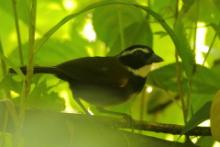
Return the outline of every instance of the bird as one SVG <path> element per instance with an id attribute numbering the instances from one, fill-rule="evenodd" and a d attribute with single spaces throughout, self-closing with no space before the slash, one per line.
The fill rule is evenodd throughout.
<path id="1" fill-rule="evenodd" d="M 33 71 L 34 74 L 52 74 L 62 80 L 67 81 L 77 103 L 81 106 L 84 111 L 87 111 L 80 101 L 82 99 L 90 104 L 94 105 L 98 107 L 105 107 L 120 104 L 125 102 L 129 99 L 134 95 L 139 93 L 144 87 L 147 77 L 148 73 L 150 72 L 151 66 L 154 63 L 164 61 L 161 57 L 155 54 L 153 50 L 148 46 L 139 44 L 130 46 L 123 50 L 118 54 L 113 56 L 99 57 L 100 56 L 92 57 L 84 57 L 71 60 L 65 62 L 57 65 L 48 67 L 44 66 L 34 66 Z M 24 66 L 20 68 L 25 75 L 26 71 L 26 67 Z M 12 68 L 9 72 L 15 72 Z"/>

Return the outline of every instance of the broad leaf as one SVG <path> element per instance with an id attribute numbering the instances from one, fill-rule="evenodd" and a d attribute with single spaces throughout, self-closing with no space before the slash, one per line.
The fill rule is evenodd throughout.
<path id="1" fill-rule="evenodd" d="M 111 47 L 114 43 L 119 42 L 117 43 L 121 44 L 120 49 L 119 47 L 120 50 L 125 48 L 126 41 L 124 38 L 126 37 L 124 33 L 125 28 L 135 23 L 140 22 L 142 21 L 144 16 L 140 9 L 134 7 L 121 5 L 110 5 L 112 6 L 107 6 L 100 8 L 95 9 L 93 13 L 93 22 L 94 28 L 97 34 L 98 38 L 105 42 L 107 46 Z"/>
<path id="2" fill-rule="evenodd" d="M 124 44 L 122 44 L 126 47 L 137 44 L 142 44 L 146 45 L 150 47 L 152 47 L 153 37 L 153 35 L 150 27 L 149 24 L 145 18 L 144 19 L 138 22 L 136 22 L 130 25 L 126 28 L 125 28 L 123 32 L 123 36 Z M 111 48 L 109 55 L 115 55 L 121 50 L 121 46 L 122 46 L 121 42 L 118 42 L 119 39 L 120 41 L 120 34 L 118 34 L 118 36 L 116 40 L 110 48 Z"/>
<path id="3" fill-rule="evenodd" d="M 183 134 L 184 134 L 191 130 L 201 123 L 209 118 L 210 111 L 211 105 L 211 101 L 208 102 L 201 107 L 192 117 L 190 121 L 189 119 L 189 123 L 188 121 L 184 129 L 183 130 Z"/>

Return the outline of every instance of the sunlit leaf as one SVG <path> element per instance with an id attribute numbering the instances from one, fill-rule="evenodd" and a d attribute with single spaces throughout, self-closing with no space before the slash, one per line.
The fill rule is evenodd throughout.
<path id="1" fill-rule="evenodd" d="M 175 12 L 176 6 L 176 1 L 168 0 L 158 1 L 160 0 L 156 0 L 152 2 L 152 9 L 157 12 L 161 15 L 165 17 L 173 17 Z"/>
<path id="2" fill-rule="evenodd" d="M 125 28 L 123 32 L 123 36 L 124 44 L 122 44 L 126 47 L 128 47 L 132 45 L 139 44 L 148 45 L 146 46 L 152 47 L 153 37 L 152 31 L 149 25 L 149 24 L 145 18 L 142 21 L 138 22 L 136 22 L 132 24 L 126 28 Z M 120 50 L 121 52 L 121 46 L 122 46 L 121 42 L 118 42 L 119 39 L 120 41 L 120 34 L 118 34 L 118 40 L 117 38 L 112 47 L 111 45 L 110 48 L 111 49 L 109 55 L 116 55 Z"/>
<path id="3" fill-rule="evenodd" d="M 197 69 L 193 77 L 192 78 L 192 91 L 196 93 L 201 93 L 199 92 L 208 93 L 215 93 L 220 87 L 220 80 L 219 76 L 211 71 L 211 70 L 201 66 L 196 66 L 196 70 Z M 176 65 L 174 64 L 170 64 L 153 71 L 149 74 L 149 76 L 148 83 L 153 85 L 157 86 L 166 90 L 170 90 L 175 91 L 177 90 L 176 72 Z M 185 77 L 183 80 L 183 87 L 186 88 L 187 88 L 187 83 Z"/>
<path id="4" fill-rule="evenodd" d="M 182 60 L 183 67 L 185 71 L 188 76 L 192 76 L 192 75 L 194 71 L 193 71 L 195 67 L 195 62 L 193 54 L 188 41 L 186 37 L 186 35 L 185 28 L 184 28 L 182 20 L 179 18 L 176 23 L 174 27 L 174 30 L 177 36 L 177 38 L 176 38 L 178 41 L 178 46 L 176 46 L 177 53 L 178 53 Z"/>
<path id="5" fill-rule="evenodd" d="M 183 134 L 186 133 L 194 128 L 201 123 L 209 118 L 210 110 L 211 106 L 211 102 L 210 101 L 208 102 L 204 105 L 194 114 L 189 122 L 188 121 L 183 131 Z"/>
<path id="6" fill-rule="evenodd" d="M 199 138 L 199 139 L 196 144 L 200 146 L 208 147 L 209 146 L 213 146 L 213 145 L 215 141 L 213 138 L 214 137 L 208 136 L 203 137 Z"/>
<path id="7" fill-rule="evenodd" d="M 124 34 L 125 28 L 126 28 L 131 25 L 138 22 L 142 22 L 144 16 L 140 9 L 138 9 L 134 7 L 119 5 L 114 5 L 112 6 L 106 6 L 102 8 L 97 8 L 93 13 L 93 25 L 99 39 L 103 40 L 106 44 L 107 46 L 112 47 L 117 42 L 119 45 L 120 43 L 119 50 L 124 49 L 127 44 L 126 39 L 125 39 L 127 34 Z"/>

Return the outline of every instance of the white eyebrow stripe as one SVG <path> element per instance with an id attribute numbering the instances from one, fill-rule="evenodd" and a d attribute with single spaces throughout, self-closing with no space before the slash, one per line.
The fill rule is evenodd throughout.
<path id="1" fill-rule="evenodd" d="M 121 56 L 125 56 L 133 53 L 137 51 L 141 51 L 145 53 L 149 53 L 149 50 L 142 48 L 136 48 L 136 49 L 123 52 L 121 55 Z"/>

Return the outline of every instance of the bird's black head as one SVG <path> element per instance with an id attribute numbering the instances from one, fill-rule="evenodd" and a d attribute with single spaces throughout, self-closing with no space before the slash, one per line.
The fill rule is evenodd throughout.
<path id="1" fill-rule="evenodd" d="M 150 47 L 143 45 L 135 45 L 131 46 L 122 51 L 119 55 L 119 57 L 118 57 L 120 62 L 125 65 L 132 69 L 136 69 L 135 70 L 143 67 L 147 65 L 150 65 L 155 62 L 159 62 L 163 61 L 163 59 L 154 53 L 152 49 Z"/>

